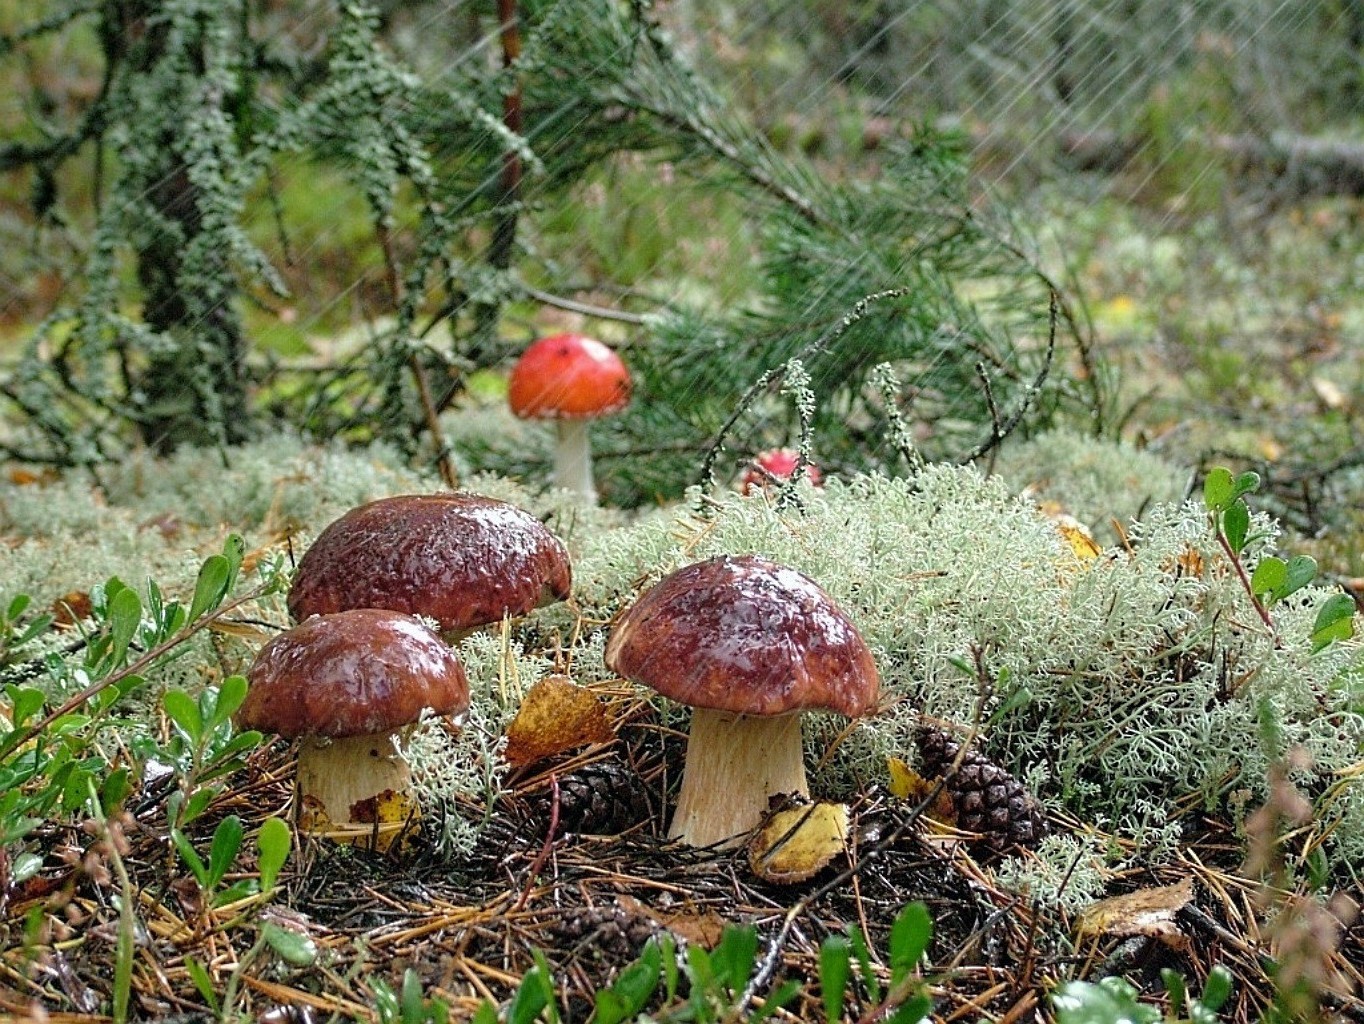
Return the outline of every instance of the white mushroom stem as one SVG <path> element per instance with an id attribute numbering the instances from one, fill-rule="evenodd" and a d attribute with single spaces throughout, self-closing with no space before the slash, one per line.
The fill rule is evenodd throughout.
<path id="1" fill-rule="evenodd" d="M 769 797 L 784 793 L 808 796 L 799 712 L 767 718 L 699 708 L 693 714 L 682 785 L 668 837 L 699 847 L 722 842 L 727 847 L 756 827 L 769 809 Z"/>
<path id="2" fill-rule="evenodd" d="M 297 815 L 301 831 L 325 834 L 342 842 L 367 842 L 370 836 L 376 849 L 385 849 L 416 808 L 411 793 L 411 774 L 391 734 L 341 738 L 307 737 L 301 744 L 296 777 Z"/>
<path id="3" fill-rule="evenodd" d="M 590 420 L 585 418 L 561 418 L 556 420 L 557 443 L 555 452 L 554 479 L 556 486 L 569 490 L 578 495 L 585 504 L 596 506 L 597 494 L 593 480 L 591 451 L 588 431 Z"/>

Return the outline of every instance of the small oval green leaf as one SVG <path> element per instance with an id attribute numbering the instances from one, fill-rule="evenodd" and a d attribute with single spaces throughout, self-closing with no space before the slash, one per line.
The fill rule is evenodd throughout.
<path id="1" fill-rule="evenodd" d="M 1249 529 L 1250 520 L 1248 508 L 1243 501 L 1236 499 L 1222 512 L 1222 527 L 1228 543 L 1232 551 L 1239 555 L 1244 548 Z"/>
<path id="2" fill-rule="evenodd" d="M 258 867 L 260 874 L 260 883 L 262 891 L 268 891 L 274 887 L 276 880 L 291 850 L 292 842 L 291 829 L 287 823 L 278 817 L 269 817 L 262 824 L 257 838 L 258 854 Z"/>
<path id="3" fill-rule="evenodd" d="M 1204 487 L 1204 497 L 1205 505 L 1212 511 L 1220 511 L 1232 502 L 1236 496 L 1234 480 L 1230 471 L 1224 467 L 1215 467 L 1206 475 Z"/>
<path id="4" fill-rule="evenodd" d="M 135 591 L 127 587 L 121 587 L 110 600 L 108 613 L 111 639 L 111 656 L 115 664 L 121 664 L 131 641 L 140 623 L 142 610 L 141 600 Z"/>
<path id="5" fill-rule="evenodd" d="M 1275 593 L 1287 579 L 1287 565 L 1283 560 L 1276 557 L 1271 556 L 1263 559 L 1256 567 L 1251 577 L 1251 588 L 1253 593 L 1258 596 Z"/>
<path id="6" fill-rule="evenodd" d="M 295 966 L 309 966 L 316 961 L 318 952 L 316 944 L 309 936 L 283 927 L 271 922 L 266 922 L 262 927 L 262 934 L 273 951 L 287 962 Z"/>
<path id="7" fill-rule="evenodd" d="M 188 615 L 188 621 L 194 622 L 205 613 L 219 604 L 226 592 L 232 566 L 224 555 L 212 555 L 202 563 Z"/>

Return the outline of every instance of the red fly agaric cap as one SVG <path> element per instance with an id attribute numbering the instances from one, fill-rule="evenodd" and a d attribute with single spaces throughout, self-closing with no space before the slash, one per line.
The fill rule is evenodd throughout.
<path id="1" fill-rule="evenodd" d="M 426 708 L 440 715 L 459 714 L 469 706 L 469 691 L 464 669 L 457 655 L 436 634 L 412 616 L 377 609 L 359 609 L 311 618 L 274 638 L 261 649 L 249 672 L 250 689 L 236 716 L 239 726 L 289 737 L 326 736 L 337 738 L 391 733 L 417 720 Z"/>
<path id="2" fill-rule="evenodd" d="M 507 503 L 469 493 L 394 496 L 359 506 L 326 527 L 300 561 L 288 598 L 288 608 L 296 620 L 353 608 L 382 608 L 433 618 L 447 633 L 471 629 L 510 616 L 524 615 L 540 605 L 569 596 L 572 570 L 565 547 L 534 515 Z"/>
<path id="3" fill-rule="evenodd" d="M 764 488 L 771 480 L 784 481 L 790 478 L 799 460 L 799 453 L 789 448 L 775 448 L 762 452 L 754 458 L 741 479 L 741 489 L 743 494 L 748 495 L 753 487 Z M 818 466 L 813 463 L 807 463 L 804 476 L 814 487 L 822 486 L 822 473 Z"/>
<path id="4" fill-rule="evenodd" d="M 684 567 L 664 578 L 637 601 L 616 624 L 605 652 L 606 664 L 622 676 L 650 686 L 664 696 L 692 706 L 738 714 L 768 716 L 822 708 L 854 717 L 870 712 L 879 694 L 879 675 L 870 650 L 850 620 L 818 585 L 801 573 L 756 556 L 721 556 Z"/>
<path id="5" fill-rule="evenodd" d="M 569 333 L 546 337 L 534 342 L 523 354 L 513 369 L 509 381 L 508 400 L 512 412 L 519 418 L 588 419 L 609 415 L 628 406 L 632 381 L 622 361 L 609 347 L 589 337 Z"/>

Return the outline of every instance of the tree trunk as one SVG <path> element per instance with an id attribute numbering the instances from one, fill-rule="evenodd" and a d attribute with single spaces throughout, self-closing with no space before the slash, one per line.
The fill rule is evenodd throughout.
<path id="1" fill-rule="evenodd" d="M 238 288 L 228 252 L 206 238 L 201 193 L 192 180 L 181 149 L 188 141 L 171 127 L 165 132 L 160 159 L 146 173 L 145 193 L 159 227 L 142 240 L 137 252 L 137 274 L 144 296 L 143 318 L 147 326 L 171 341 L 165 350 L 147 353 L 143 364 L 133 370 L 141 436 L 151 449 L 164 453 L 184 444 L 205 446 L 246 440 L 250 435 L 250 411 L 246 365 L 247 345 L 236 307 Z M 129 55 L 139 73 L 150 73 L 166 55 L 167 40 L 164 25 L 145 18 L 157 5 L 149 2 L 124 13 L 146 31 Z M 200 97 L 184 96 L 185 104 L 201 101 Z"/>

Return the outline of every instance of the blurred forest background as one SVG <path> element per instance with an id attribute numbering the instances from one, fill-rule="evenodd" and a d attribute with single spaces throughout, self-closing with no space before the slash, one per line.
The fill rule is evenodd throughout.
<path id="1" fill-rule="evenodd" d="M 1267 464 L 1306 449 L 1315 461 L 1353 465 L 1356 371 L 1341 347 L 1360 331 L 1364 4 L 1358 0 L 1088 0 L 816 3 L 632 2 L 389 3 L 10 0 L 0 4 L 0 407 L 3 454 L 24 462 L 91 466 L 135 448 L 242 442 L 284 424 L 322 438 L 387 439 L 428 464 L 446 456 L 457 471 L 540 472 L 547 442 L 501 410 L 507 365 L 535 335 L 563 327 L 597 334 L 621 350 L 637 375 L 637 401 L 601 438 L 603 492 L 618 505 L 676 496 L 750 386 L 798 355 L 811 376 L 815 457 L 837 471 L 892 466 L 887 402 L 901 405 L 928 457 L 960 459 L 991 450 L 1006 425 L 1028 433 L 1063 419 L 1086 432 L 1129 435 L 1197 462 L 1214 444 Z M 734 426 L 731 463 L 800 435 L 801 403 L 768 389 Z M 1312 533 L 1327 478 L 1292 465 L 1281 490 Z M 897 288 L 844 333 L 837 326 L 862 297 Z M 868 381 L 879 363 L 892 366 L 899 392 Z M 1058 330 L 1047 345 L 1050 294 L 1058 295 Z"/>

